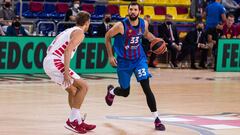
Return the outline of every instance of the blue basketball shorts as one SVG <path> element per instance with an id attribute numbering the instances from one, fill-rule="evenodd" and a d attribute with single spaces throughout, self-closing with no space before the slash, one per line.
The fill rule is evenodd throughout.
<path id="1" fill-rule="evenodd" d="M 137 80 L 139 83 L 141 80 L 148 79 L 150 76 L 151 78 L 151 75 L 148 70 L 148 66 L 147 62 L 146 57 L 141 57 L 141 58 L 134 60 L 127 60 L 120 58 L 117 59 L 117 65 L 118 63 L 117 70 L 118 80 L 121 88 L 126 89 L 130 87 L 130 83 L 132 74 L 134 73 Z"/>

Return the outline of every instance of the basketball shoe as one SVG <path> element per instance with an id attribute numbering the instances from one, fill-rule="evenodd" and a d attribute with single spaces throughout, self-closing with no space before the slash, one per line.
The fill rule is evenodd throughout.
<path id="1" fill-rule="evenodd" d="M 110 89 L 111 90 L 114 88 L 113 85 L 108 85 L 107 90 L 107 95 L 105 96 L 105 100 L 108 106 L 111 106 L 113 102 L 115 95 L 113 95 L 110 93 Z"/>
<path id="2" fill-rule="evenodd" d="M 79 126 L 83 128 L 88 131 L 92 130 L 96 128 L 96 125 L 90 124 L 85 123 L 83 119 L 82 122 Z"/>
<path id="3" fill-rule="evenodd" d="M 163 130 L 165 130 L 165 126 L 161 123 L 160 119 L 157 117 L 155 120 L 154 125 L 155 123 L 155 130 L 165 131 Z"/>
<path id="4" fill-rule="evenodd" d="M 70 122 L 69 118 L 66 122 L 65 128 L 66 128 L 74 132 L 82 134 L 87 133 L 86 129 L 82 126 L 78 124 L 78 120 L 74 120 L 73 122 Z"/>

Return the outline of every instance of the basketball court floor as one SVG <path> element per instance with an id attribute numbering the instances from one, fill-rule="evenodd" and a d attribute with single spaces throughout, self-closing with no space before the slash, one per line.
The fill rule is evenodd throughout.
<path id="1" fill-rule="evenodd" d="M 116 97 L 112 106 L 110 107 L 105 104 L 104 97 L 106 93 L 106 88 L 108 84 L 117 85 L 117 78 L 116 74 L 101 74 L 81 75 L 89 83 L 89 90 L 81 110 L 82 114 L 87 113 L 86 121 L 97 125 L 96 130 L 86 133 L 90 135 L 240 135 L 240 73 L 236 72 L 228 73 L 216 73 L 210 70 L 168 69 L 161 69 L 150 69 L 153 76 L 150 83 L 156 99 L 158 109 L 161 115 L 161 119 L 166 126 L 166 131 L 155 131 L 154 128 L 152 116 L 147 106 L 145 97 L 140 86 L 136 81 L 134 77 L 132 77 L 130 96 L 126 98 Z M 64 125 L 70 110 L 67 103 L 67 93 L 58 86 L 51 82 L 45 75 L 39 74 L 33 75 L 0 75 L 0 135 L 76 135 L 76 134 L 64 128 Z"/>

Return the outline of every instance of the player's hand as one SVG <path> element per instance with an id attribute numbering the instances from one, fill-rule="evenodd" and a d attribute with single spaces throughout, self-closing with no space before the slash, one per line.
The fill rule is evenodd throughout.
<path id="1" fill-rule="evenodd" d="M 69 71 L 68 71 L 64 73 L 64 78 L 63 85 L 67 87 L 69 87 L 71 84 L 71 80 L 72 78 L 70 74 L 69 75 Z"/>
<path id="2" fill-rule="evenodd" d="M 115 57 L 109 57 L 109 61 L 110 63 L 113 67 L 117 67 L 117 59 L 116 61 Z"/>

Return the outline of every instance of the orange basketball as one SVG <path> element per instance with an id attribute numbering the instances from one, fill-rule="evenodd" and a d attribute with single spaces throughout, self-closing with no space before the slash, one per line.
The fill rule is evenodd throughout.
<path id="1" fill-rule="evenodd" d="M 150 45 L 150 49 L 151 49 L 153 53 L 158 54 L 163 54 L 166 50 L 166 45 L 165 41 L 159 38 L 156 38 L 152 40 Z"/>

